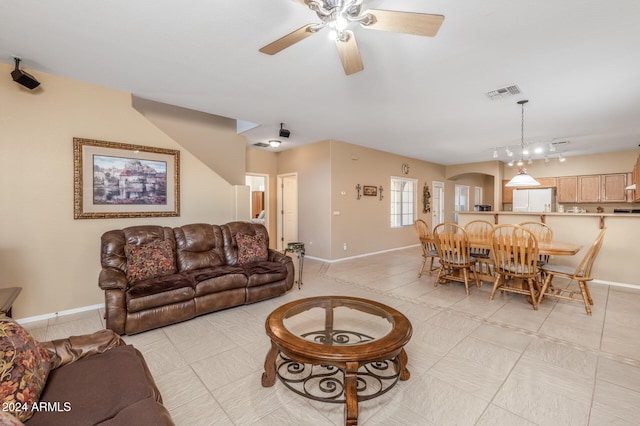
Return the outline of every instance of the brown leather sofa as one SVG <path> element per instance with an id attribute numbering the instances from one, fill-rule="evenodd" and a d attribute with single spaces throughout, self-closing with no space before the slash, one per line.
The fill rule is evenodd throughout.
<path id="1" fill-rule="evenodd" d="M 99 287 L 105 291 L 106 326 L 119 334 L 132 334 L 190 319 L 197 316 L 227 308 L 260 301 L 282 295 L 292 288 L 294 280 L 294 268 L 291 258 L 269 248 L 269 237 L 264 225 L 245 222 L 231 222 L 224 225 L 191 224 L 173 228 L 147 225 L 109 231 L 103 234 L 101 240 L 101 259 L 102 269 L 99 276 Z M 133 267 L 131 253 L 154 243 L 162 243 L 172 253 L 175 269 L 168 268 L 152 277 L 135 281 L 131 280 Z M 247 240 L 266 244 L 262 253 L 253 257 L 246 255 L 256 254 L 246 249 Z M 143 276 L 145 266 L 137 265 L 138 273 L 142 268 Z"/>
<path id="2" fill-rule="evenodd" d="M 116 334 L 110 330 L 102 330 L 96 333 L 39 343 L 49 353 L 51 360 L 51 368 L 38 403 L 39 408 L 31 418 L 24 423 L 28 426 L 51 425 L 174 425 L 169 413 L 162 404 L 162 399 L 144 359 L 138 350 L 127 344 Z"/>

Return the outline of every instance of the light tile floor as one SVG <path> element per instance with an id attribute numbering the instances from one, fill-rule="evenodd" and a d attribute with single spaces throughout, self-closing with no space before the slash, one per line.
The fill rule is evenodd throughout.
<path id="1" fill-rule="evenodd" d="M 302 291 L 295 287 L 284 296 L 199 317 L 182 323 L 124 338 L 142 351 L 175 422 L 179 425 L 339 425 L 344 423 L 344 406 L 313 401 L 297 395 L 278 382 L 272 388 L 261 387 L 261 376 L 269 342 L 263 329 L 266 316 L 278 306 L 295 299 L 320 295 L 348 295 L 376 300 L 400 310 L 412 321 L 414 333 L 407 347 L 411 377 L 378 398 L 360 404 L 359 424 L 368 425 L 635 425 L 640 424 L 640 290 L 592 284 L 593 316 L 587 316 L 581 303 L 545 300 L 536 313 L 520 294 L 497 294 L 494 301 L 489 300 L 490 284 L 472 288 L 468 297 L 459 282 L 433 287 L 434 275 L 416 276 L 421 257 L 418 247 L 398 251 L 329 264 L 306 258 Z M 25 325 L 39 341 L 92 332 L 104 328 L 103 311 L 93 311 Z"/>

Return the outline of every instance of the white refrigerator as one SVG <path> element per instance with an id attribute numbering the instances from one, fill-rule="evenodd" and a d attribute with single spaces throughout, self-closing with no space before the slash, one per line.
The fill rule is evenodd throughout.
<path id="1" fill-rule="evenodd" d="M 515 189 L 513 192 L 513 206 L 512 210 L 515 212 L 549 212 L 556 211 L 556 199 L 555 188 L 543 188 L 539 189 Z"/>

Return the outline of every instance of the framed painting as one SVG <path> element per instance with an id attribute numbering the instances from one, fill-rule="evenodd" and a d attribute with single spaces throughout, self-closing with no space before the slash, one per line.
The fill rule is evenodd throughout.
<path id="1" fill-rule="evenodd" d="M 363 188 L 363 195 L 366 196 L 377 196 L 377 187 L 375 186 L 370 186 L 364 185 Z"/>
<path id="2" fill-rule="evenodd" d="M 180 216 L 179 180 L 180 162 L 179 151 L 152 147 L 111 142 L 78 138 L 74 138 L 74 219 L 91 219 Z"/>

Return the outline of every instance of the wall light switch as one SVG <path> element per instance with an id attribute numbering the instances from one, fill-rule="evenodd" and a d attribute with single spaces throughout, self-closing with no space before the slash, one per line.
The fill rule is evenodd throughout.
<path id="1" fill-rule="evenodd" d="M 333 211 L 333 215 L 336 216 L 340 215 L 340 211 Z"/>

